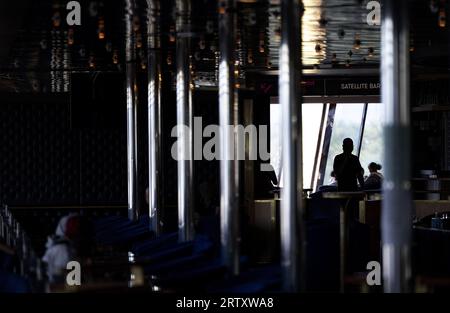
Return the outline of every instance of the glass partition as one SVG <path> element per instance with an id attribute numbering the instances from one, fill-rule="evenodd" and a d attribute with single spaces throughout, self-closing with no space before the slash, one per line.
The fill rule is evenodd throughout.
<path id="1" fill-rule="evenodd" d="M 374 162 L 383 165 L 383 147 L 384 149 L 383 140 L 383 136 L 382 123 L 381 123 L 383 116 L 383 105 L 376 103 L 369 103 L 367 113 L 363 137 L 361 148 L 360 158 L 360 162 L 365 171 L 365 175 L 369 175 L 367 166 L 368 168 L 369 163 Z"/>
<path id="2" fill-rule="evenodd" d="M 364 108 L 364 103 L 338 103 L 336 106 L 336 110 L 330 143 L 329 154 L 328 152 L 324 180 L 324 185 L 328 184 L 330 180 L 335 156 L 342 153 L 342 143 L 344 139 L 348 137 L 353 140 L 355 148 L 353 153 L 357 155 L 357 151 L 360 134 L 362 120 Z"/>
<path id="3" fill-rule="evenodd" d="M 302 145 L 303 151 L 303 188 L 307 189 L 312 187 L 311 183 L 313 172 L 320 131 L 321 121 L 324 104 L 320 103 L 304 103 L 302 106 L 302 121 L 303 141 Z M 271 125 L 270 130 L 270 140 L 271 164 L 274 168 L 281 187 L 282 185 L 281 160 L 282 156 L 281 147 L 281 136 L 280 132 L 281 128 L 281 114 L 280 105 L 277 103 L 271 103 L 270 110 L 270 121 Z"/>

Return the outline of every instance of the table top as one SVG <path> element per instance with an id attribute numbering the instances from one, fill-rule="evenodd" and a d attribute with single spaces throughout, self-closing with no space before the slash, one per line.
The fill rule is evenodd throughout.
<path id="1" fill-rule="evenodd" d="M 366 194 L 365 192 L 324 192 L 322 195 L 323 198 L 330 199 L 345 199 L 356 198 L 361 199 L 365 198 Z"/>

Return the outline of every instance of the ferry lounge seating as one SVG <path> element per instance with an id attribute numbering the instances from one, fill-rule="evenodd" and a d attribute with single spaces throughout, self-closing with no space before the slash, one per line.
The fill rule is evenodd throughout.
<path id="1" fill-rule="evenodd" d="M 1 271 L 0 269 L 0 293 L 27 293 L 31 291 L 29 287 L 28 282 L 23 278 L 14 273 L 2 269 Z"/>
<path id="2" fill-rule="evenodd" d="M 7 242 L 0 240 L 0 293 L 26 293 L 31 291 L 31 287 L 28 280 L 17 273 L 20 267 L 20 263 L 17 249 L 16 249 Z M 13 219 L 5 218 L 4 212 L 0 212 L 1 216 L 1 221 L 2 235 L 8 236 L 10 243 L 18 242 L 17 238 L 22 238 L 22 232 L 20 229 L 12 227 Z"/>
<path id="3" fill-rule="evenodd" d="M 219 224 L 208 217 L 202 220 L 204 234 L 198 234 L 193 242 L 178 243 L 177 233 L 172 233 L 153 239 L 130 243 L 130 248 L 134 255 L 134 264 L 142 265 L 146 277 L 150 277 L 152 285 L 168 290 L 220 290 L 239 291 L 264 290 L 280 283 L 280 275 L 276 274 L 279 270 L 264 266 L 248 271 L 248 258 L 241 256 L 241 266 L 242 274 L 237 277 L 228 277 L 225 266 L 217 256 L 218 238 L 216 233 L 219 228 Z M 96 229 L 101 230 L 103 239 L 115 232 L 114 238 L 110 238 L 107 243 L 111 244 L 117 238 L 122 236 L 124 232 L 135 232 L 132 225 L 138 230 L 141 221 L 135 222 L 121 221 L 111 218 L 107 218 L 96 223 Z M 119 240 L 122 245 L 124 240 Z M 126 265 L 125 261 L 122 265 Z"/>
<path id="4" fill-rule="evenodd" d="M 152 282 L 159 286 L 169 288 L 175 286 L 188 288 L 194 282 L 194 288 L 200 288 L 212 278 L 216 281 L 208 285 L 207 290 L 235 291 L 240 292 L 255 290 L 262 291 L 275 290 L 280 287 L 281 282 L 280 269 L 277 262 L 257 268 L 246 267 L 246 257 L 241 258 L 243 273 L 237 277 L 224 280 L 225 271 L 220 261 L 216 258 L 198 263 L 193 267 L 188 266 L 181 270 L 179 266 L 174 267 L 176 271 L 172 272 L 167 270 L 171 267 L 166 267 L 165 277 L 156 279 Z M 308 240 L 307 249 L 307 287 L 309 291 L 338 291 L 339 283 L 339 225 L 336 214 L 332 214 L 327 218 L 310 217 L 306 223 Z M 351 223 L 349 227 L 350 238 L 357 238 L 357 240 L 349 240 L 349 258 L 348 267 L 349 271 L 362 271 L 367 263 L 367 252 L 368 231 L 366 226 L 358 223 Z M 163 269 L 166 265 L 156 265 L 148 270 Z M 174 260 L 173 264 L 179 264 L 179 260 Z M 263 276 L 257 273 L 266 273 Z M 336 206 L 336 202 L 330 202 Z M 187 260 L 191 260 L 188 255 Z"/>
<path id="5" fill-rule="evenodd" d="M 142 267 L 147 277 L 153 277 L 157 274 L 157 279 L 163 283 L 166 279 L 170 282 L 189 280 L 193 277 L 200 283 L 199 277 L 203 276 L 206 280 L 214 279 L 214 273 L 218 279 L 222 279 L 225 272 L 225 267 L 217 258 L 214 252 L 214 245 L 207 235 L 197 235 L 194 241 L 185 243 L 178 243 L 178 233 L 165 234 L 157 238 L 148 230 L 148 217 L 143 217 L 136 221 L 129 221 L 125 216 L 113 216 L 94 219 L 94 237 L 96 244 L 102 248 L 94 254 L 93 259 L 87 264 L 82 266 L 89 272 L 93 270 L 107 271 L 122 269 L 126 274 L 131 266 L 135 264 Z M 17 285 L 13 283 L 16 278 L 18 282 L 23 281 L 14 275 L 7 274 L 2 272 L 2 279 L 6 282 L 11 282 L 10 287 Z M 126 251 L 132 251 L 136 256 L 136 262 L 129 264 Z M 9 259 L 2 256 L 0 262 L 6 264 Z M 38 235 L 44 238 L 49 235 L 48 231 Z M 218 239 L 217 234 L 212 234 L 213 238 Z M 208 221 L 202 224 L 209 225 L 212 221 Z M 110 245 L 113 249 L 104 249 Z M 110 251 L 118 251 L 111 255 Z M 243 257 L 243 264 L 247 261 Z M 50 227 L 54 230 L 54 224 Z M 184 284 L 186 288 L 190 284 Z M 103 284 L 102 289 L 107 287 Z M 86 290 L 91 288 L 87 285 Z M 162 279 L 165 274 L 167 278 Z"/>
<path id="6" fill-rule="evenodd" d="M 198 234 L 193 242 L 183 243 L 178 243 L 178 233 L 165 234 L 157 238 L 152 235 L 148 229 L 148 217 L 143 217 L 137 221 L 129 221 L 125 216 L 113 215 L 94 219 L 95 241 L 102 246 L 113 246 L 115 251 L 121 251 L 123 254 L 103 255 L 97 252 L 90 266 L 105 271 L 113 271 L 120 269 L 127 271 L 131 266 L 128 261 L 126 252 L 133 252 L 135 260 L 133 264 L 142 267 L 146 280 L 152 285 L 160 286 L 166 290 L 194 290 L 240 292 L 260 292 L 280 289 L 281 283 L 281 270 L 277 262 L 268 265 L 250 266 L 246 257 L 241 257 L 241 264 L 242 274 L 236 277 L 229 277 L 225 268 L 218 256 L 218 235 L 219 225 L 217 220 L 215 225 L 210 218 L 203 220 L 203 234 Z M 315 291 L 322 291 L 326 281 L 330 281 L 329 292 L 338 285 L 337 276 L 339 254 L 337 241 L 338 225 L 330 219 L 315 218 L 307 221 L 307 235 L 309 239 L 307 247 L 308 263 L 308 290 Z M 8 279 L 17 279 L 17 290 L 26 291 L 24 280 L 18 277 L 3 275 Z M 86 290 L 95 290 L 94 285 L 86 286 Z M 105 289 L 107 285 L 99 285 Z M 109 251 L 104 249 L 100 252 Z"/>
<path id="7" fill-rule="evenodd" d="M 0 293 L 25 293 L 30 291 L 30 288 L 28 284 L 27 280 L 13 272 L 14 265 L 15 259 L 14 251 L 10 248 L 4 245 L 5 244 L 0 244 Z"/>
<path id="8" fill-rule="evenodd" d="M 178 243 L 178 233 L 165 234 L 156 238 L 148 229 L 148 217 L 143 217 L 136 221 L 130 221 L 123 215 L 113 215 L 94 219 L 95 240 L 99 246 L 111 246 L 115 249 L 100 249 L 101 253 L 97 252 L 87 270 L 91 267 L 98 270 L 114 272 L 121 268 L 126 274 L 131 266 L 140 266 L 149 285 L 158 286 L 166 290 L 190 290 L 244 292 L 279 290 L 281 285 L 281 270 L 277 262 L 268 265 L 250 266 L 248 258 L 241 256 L 241 264 L 242 274 L 236 277 L 229 277 L 225 267 L 219 257 L 219 246 L 218 237 L 219 225 L 217 220 L 205 218 L 200 228 L 204 234 L 198 234 L 194 241 L 186 243 Z M 316 216 L 311 215 L 306 222 L 308 243 L 307 248 L 307 288 L 311 291 L 334 291 L 338 289 L 339 251 L 339 242 L 338 238 L 339 226 L 334 213 L 327 216 L 321 213 Z M 132 252 L 134 256 L 134 264 L 129 264 L 127 252 Z M 104 251 L 114 251 L 122 252 L 110 255 Z M 355 230 L 354 226 L 350 228 L 351 238 Z M 328 290 L 323 290 L 326 285 Z M 354 254 L 359 255 L 360 251 Z"/>
<path id="9" fill-rule="evenodd" d="M 200 282 L 199 276 L 203 275 L 211 280 L 213 272 L 223 274 L 224 270 L 223 263 L 215 261 L 214 245 L 207 235 L 198 234 L 192 242 L 178 243 L 178 233 L 174 233 L 164 234 L 156 238 L 152 238 L 148 229 L 149 217 L 144 217 L 135 222 L 130 221 L 125 218 L 108 218 L 97 221 L 95 226 L 97 242 L 102 245 L 119 245 L 127 247 L 133 255 L 133 263 L 142 266 L 146 277 L 153 277 L 153 281 L 168 288 L 175 288 L 174 285 L 182 285 L 183 280 L 188 280 L 190 276 L 197 275 L 196 281 Z M 108 261 L 97 264 L 103 266 L 127 266 L 131 265 L 127 261 L 122 259 L 115 262 Z M 148 233 L 146 237 L 142 235 Z M 200 272 L 197 267 L 202 269 Z"/>

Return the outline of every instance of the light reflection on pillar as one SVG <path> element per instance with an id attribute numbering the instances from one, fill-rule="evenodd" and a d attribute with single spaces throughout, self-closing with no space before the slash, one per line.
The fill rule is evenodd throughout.
<path id="1" fill-rule="evenodd" d="M 236 146 L 238 143 L 235 131 L 238 118 L 237 114 L 238 106 L 237 90 L 235 84 L 235 42 L 236 14 L 235 12 L 236 4 L 234 0 L 223 0 L 218 2 L 219 16 L 219 45 L 220 53 L 218 61 L 219 95 L 219 120 L 220 130 L 219 134 L 220 146 L 220 212 L 222 260 L 227 267 L 230 274 L 235 275 L 239 274 L 239 245 L 240 241 L 239 224 L 239 166 Z"/>
<path id="2" fill-rule="evenodd" d="M 410 103 L 410 94 L 409 33 L 408 0 L 403 0 L 397 1 L 384 1 L 382 18 L 381 47 L 381 78 L 382 100 L 385 112 L 384 137 L 384 163 L 383 198 L 382 205 L 381 224 L 383 275 L 383 286 L 385 292 L 411 292 L 414 283 L 412 279 L 411 258 L 412 225 L 413 207 L 410 178 L 411 174 L 410 161 L 410 124 L 409 119 Z"/>
<path id="3" fill-rule="evenodd" d="M 282 28 L 279 63 L 279 95 L 282 119 L 281 127 L 282 141 L 282 153 L 283 185 L 281 197 L 280 220 L 281 252 L 281 262 L 283 278 L 283 289 L 288 292 L 294 292 L 304 289 L 305 275 L 305 247 L 303 217 L 302 190 L 302 138 L 301 113 L 301 97 L 299 91 L 301 75 L 301 20 L 300 13 L 301 5 L 298 1 L 282 0 L 281 7 Z"/>
<path id="4" fill-rule="evenodd" d="M 176 87 L 176 104 L 177 108 L 178 152 L 178 220 L 179 242 L 190 241 L 194 239 L 193 188 L 193 134 L 193 119 L 192 100 L 191 79 L 189 61 L 190 43 L 189 30 L 190 3 L 186 0 L 179 0 L 176 2 L 177 16 L 177 32 L 176 55 L 177 66 Z"/>

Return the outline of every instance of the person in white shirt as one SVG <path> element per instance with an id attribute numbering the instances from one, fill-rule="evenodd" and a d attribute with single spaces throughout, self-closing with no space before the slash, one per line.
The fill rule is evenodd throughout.
<path id="1" fill-rule="evenodd" d="M 65 281 L 66 271 L 67 264 L 77 258 L 77 252 L 76 245 L 74 241 L 79 232 L 79 216 L 76 214 L 70 214 L 61 218 L 58 224 L 54 235 L 48 237 L 46 247 L 46 251 L 42 259 L 47 264 L 47 275 L 50 283 L 61 283 Z"/>

